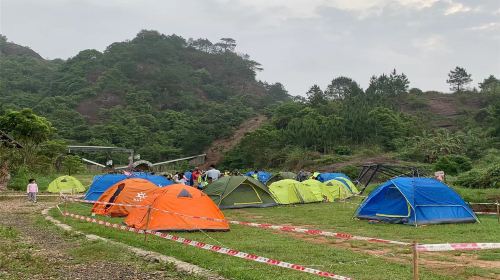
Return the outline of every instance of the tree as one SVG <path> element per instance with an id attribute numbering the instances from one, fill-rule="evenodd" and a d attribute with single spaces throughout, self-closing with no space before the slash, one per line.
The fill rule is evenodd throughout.
<path id="1" fill-rule="evenodd" d="M 456 65 L 455 69 L 451 70 L 449 74 L 448 73 L 448 78 L 446 82 L 450 85 L 450 90 L 457 92 L 461 92 L 465 86 L 471 82 L 472 82 L 471 76 L 472 75 L 467 73 L 467 72 L 464 68 L 457 66 Z"/>
<path id="2" fill-rule="evenodd" d="M 306 93 L 306 95 L 310 104 L 314 106 L 317 106 L 325 102 L 326 100 L 324 92 L 321 89 L 318 85 L 313 85 Z"/>
<path id="3" fill-rule="evenodd" d="M 231 38 L 221 38 L 219 42 L 214 45 L 219 48 L 223 52 L 234 52 L 235 49 L 237 44 L 236 45 L 236 40 L 235 40 Z"/>
<path id="4" fill-rule="evenodd" d="M 479 83 L 479 86 L 481 90 L 481 92 L 486 93 L 500 93 L 500 80 L 495 77 L 494 75 L 490 75 L 488 78 L 484 79 L 482 83 Z"/>
<path id="5" fill-rule="evenodd" d="M 385 74 L 385 73 L 379 76 L 372 76 L 368 89 L 366 91 L 368 94 L 392 97 L 408 92 L 409 85 L 410 83 L 407 77 L 404 73 L 398 74 L 395 68 L 389 75 Z"/>
<path id="6" fill-rule="evenodd" d="M 68 175 L 76 174 L 84 169 L 84 167 L 79 156 L 73 155 L 69 155 L 65 156 L 62 162 L 62 166 Z"/>
<path id="7" fill-rule="evenodd" d="M 350 96 L 362 93 L 362 90 L 356 82 L 350 78 L 342 76 L 333 79 L 325 91 L 325 95 L 328 99 L 332 100 L 339 99 L 343 99 Z"/>

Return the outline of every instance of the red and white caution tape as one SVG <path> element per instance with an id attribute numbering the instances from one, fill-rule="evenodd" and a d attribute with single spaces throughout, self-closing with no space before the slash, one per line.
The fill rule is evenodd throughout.
<path id="1" fill-rule="evenodd" d="M 443 244 L 417 244 L 417 251 L 431 252 L 434 251 L 444 251 L 467 250 L 475 250 L 496 249 L 500 249 L 500 243 L 447 243 Z"/>
<path id="2" fill-rule="evenodd" d="M 328 272 L 321 271 L 316 269 L 306 267 L 299 265 L 255 255 L 231 249 L 213 245 L 188 239 L 160 232 L 149 230 L 141 230 L 129 227 L 79 215 L 66 212 L 63 215 L 77 219 L 113 228 L 140 234 L 150 234 L 165 239 L 174 241 L 179 243 L 222 254 L 271 265 L 308 273 L 333 279 L 346 280 L 350 280 L 351 278 Z"/>
<path id="3" fill-rule="evenodd" d="M 311 235 L 315 235 L 331 237 L 342 239 L 358 240 L 376 243 L 381 243 L 403 245 L 407 246 L 412 244 L 411 243 L 375 238 L 359 236 L 351 235 L 353 234 L 332 232 L 322 230 L 302 228 L 298 227 L 290 226 L 286 226 L 267 224 L 254 223 L 250 222 L 230 221 L 231 224 L 235 224 L 266 229 L 281 230 L 279 231 L 292 232 L 303 233 Z"/>
<path id="4" fill-rule="evenodd" d="M 102 204 L 119 206 L 128 207 L 144 208 L 148 208 L 150 206 L 145 205 L 129 204 L 115 203 L 99 201 L 95 201 L 79 199 L 70 198 L 64 198 L 68 200 L 68 201 L 79 202 L 94 204 Z M 221 222 L 227 222 L 227 220 L 225 219 L 220 219 L 202 216 L 197 216 L 189 215 L 172 211 L 151 207 L 151 210 L 164 212 L 170 214 L 176 215 L 188 218 L 197 219 L 201 219 L 210 221 Z"/>

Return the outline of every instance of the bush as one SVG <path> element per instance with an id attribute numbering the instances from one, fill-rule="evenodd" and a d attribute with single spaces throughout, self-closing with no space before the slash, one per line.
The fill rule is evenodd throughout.
<path id="1" fill-rule="evenodd" d="M 482 169 L 475 169 L 465 173 L 461 174 L 457 179 L 456 183 L 464 187 L 471 188 L 500 188 L 500 162 L 488 168 Z"/>
<path id="2" fill-rule="evenodd" d="M 350 147 L 346 146 L 339 146 L 334 149 L 334 150 L 336 154 L 341 155 L 351 155 L 352 153 L 352 151 Z"/>
<path id="3" fill-rule="evenodd" d="M 351 178 L 353 180 L 357 178 L 359 174 L 360 171 L 359 168 L 353 165 L 347 165 L 339 169 L 339 171 L 345 174 Z"/>
<path id="4" fill-rule="evenodd" d="M 447 174 L 454 175 L 471 170 L 472 166 L 471 160 L 467 157 L 460 155 L 445 155 L 447 156 L 440 157 L 434 165 L 434 168 L 436 171 L 441 170 Z"/>

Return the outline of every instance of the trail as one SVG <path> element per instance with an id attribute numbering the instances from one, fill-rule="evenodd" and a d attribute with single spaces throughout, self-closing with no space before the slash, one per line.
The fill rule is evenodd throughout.
<path id="1" fill-rule="evenodd" d="M 0 250 L 0 260 L 6 260 L 7 264 L 0 267 L 0 279 L 98 279 L 105 274 L 108 279 L 182 279 L 175 272 L 156 270 L 147 263 L 129 253 L 124 253 L 119 259 L 103 257 L 103 252 L 95 252 L 91 255 L 82 255 L 74 252 L 75 250 L 89 248 L 85 246 L 95 246 L 80 237 L 71 236 L 48 226 L 40 218 L 40 211 L 55 204 L 54 202 L 40 201 L 35 204 L 27 202 L 25 198 L 14 198 L 16 199 L 0 200 L 0 226 L 14 229 L 20 235 L 15 239 L 7 239 L 0 237 L 0 247 L 11 248 L 13 250 Z M 12 264 L 19 263 L 23 266 L 32 266 L 28 269 L 23 269 Z M 19 256 L 31 255 L 26 259 L 19 260 Z M 33 265 L 38 263 L 45 264 L 41 266 Z"/>
<path id="2" fill-rule="evenodd" d="M 205 169 L 212 164 L 216 164 L 220 162 L 223 158 L 224 153 L 228 151 L 237 145 L 247 133 L 254 131 L 260 127 L 267 119 L 267 117 L 263 115 L 257 115 L 257 116 L 247 120 L 240 125 L 234 132 L 232 136 L 228 138 L 218 139 L 213 142 L 209 148 L 205 151 L 206 155 L 206 160 L 205 164 L 201 167 Z"/>

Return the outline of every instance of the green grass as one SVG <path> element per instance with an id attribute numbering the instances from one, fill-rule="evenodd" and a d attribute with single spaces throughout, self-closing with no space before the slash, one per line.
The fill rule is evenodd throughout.
<path id="1" fill-rule="evenodd" d="M 243 226 L 231 225 L 231 232 L 191 233 L 175 233 L 177 235 L 191 239 L 293 263 L 360 279 L 407 279 L 411 277 L 411 251 L 407 248 L 356 241 L 343 242 L 328 238 L 306 237 L 269 230 L 265 230 Z M 231 219 L 266 222 L 277 224 L 285 224 L 304 225 L 321 229 L 341 231 L 368 236 L 410 241 L 416 239 L 427 242 L 458 241 L 498 241 L 497 232 L 498 226 L 493 219 L 487 219 L 480 224 L 445 225 L 422 227 L 417 228 L 403 225 L 369 224 L 365 221 L 358 221 L 351 219 L 354 208 L 351 204 L 314 204 L 275 208 L 227 210 L 223 212 Z M 317 279 L 315 276 L 223 255 L 187 246 L 152 236 L 145 242 L 143 236 L 75 220 L 68 217 L 65 222 L 80 230 L 123 242 L 134 246 L 156 251 L 212 270 L 226 277 L 236 279 Z M 474 275 L 500 273 L 500 271 L 479 269 L 432 270 L 422 267 L 422 279 L 466 279 Z M 70 212 L 88 215 L 90 211 L 90 205 L 72 204 L 67 206 Z M 101 219 L 121 223 L 122 219 L 101 217 Z M 366 254 L 367 250 L 381 251 L 378 255 Z M 51 213 L 58 218 L 63 219 L 56 209 Z M 388 260 L 381 255 L 393 258 Z"/>

